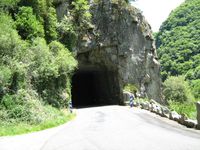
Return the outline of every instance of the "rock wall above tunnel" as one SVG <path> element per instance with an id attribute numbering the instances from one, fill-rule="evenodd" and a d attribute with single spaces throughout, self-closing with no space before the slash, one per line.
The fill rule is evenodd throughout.
<path id="1" fill-rule="evenodd" d="M 113 88 L 116 87 L 116 88 L 112 90 L 114 94 L 115 96 L 118 90 L 120 95 L 122 100 L 122 89 L 127 83 L 131 83 L 137 86 L 140 91 L 141 96 L 146 96 L 151 99 L 155 99 L 157 102 L 164 103 L 161 98 L 161 94 L 160 65 L 157 60 L 157 56 L 153 38 L 151 28 L 144 18 L 139 10 L 129 5 L 124 4 L 121 0 L 102 0 L 96 3 L 92 0 L 91 1 L 91 7 L 92 19 L 94 28 L 85 35 L 82 40 L 79 41 L 77 51 L 77 57 L 79 64 L 79 70 L 90 70 L 90 68 L 94 68 L 100 70 L 104 70 L 104 72 L 112 72 L 112 77 L 115 79 L 109 79 L 110 83 L 117 82 L 115 85 L 108 85 Z M 60 3 L 56 8 L 59 21 L 67 12 L 68 2 Z"/>
<path id="2" fill-rule="evenodd" d="M 106 67 L 109 70 L 115 71 L 118 78 L 119 85 L 121 90 L 119 91 L 122 93 L 123 86 L 128 83 L 131 83 L 137 86 L 140 91 L 140 94 L 149 98 L 154 99 L 162 104 L 161 93 L 160 66 L 159 62 L 157 60 L 157 56 L 153 38 L 151 28 L 144 18 L 139 10 L 129 5 L 119 4 L 119 2 L 112 2 L 112 0 L 102 0 L 101 2 L 95 3 L 91 3 L 91 11 L 93 18 L 94 29 L 89 33 L 83 37 L 79 44 L 79 48 L 77 51 L 77 58 L 79 62 L 80 67 L 90 65 Z"/>

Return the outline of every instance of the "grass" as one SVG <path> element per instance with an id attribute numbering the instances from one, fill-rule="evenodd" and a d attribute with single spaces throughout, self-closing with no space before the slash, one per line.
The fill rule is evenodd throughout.
<path id="1" fill-rule="evenodd" d="M 75 114 L 71 114 L 67 111 L 66 110 L 59 113 L 56 118 L 54 118 L 48 119 L 40 123 L 36 124 L 31 124 L 28 122 L 14 122 L 13 120 L 13 123 L 7 122 L 1 122 L 0 125 L 0 136 L 7 136 L 23 134 L 32 132 L 39 131 L 50 128 L 58 126 L 63 124 L 71 120 L 75 117 Z"/>
<path id="2" fill-rule="evenodd" d="M 183 114 L 192 119 L 196 119 L 197 114 L 196 107 L 194 102 L 186 102 L 182 103 L 178 102 L 169 101 L 169 105 L 170 109 L 175 111 L 179 113 L 179 114 Z"/>

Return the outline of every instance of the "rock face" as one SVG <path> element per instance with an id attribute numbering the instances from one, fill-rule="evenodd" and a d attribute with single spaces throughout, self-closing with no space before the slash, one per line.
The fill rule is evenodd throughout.
<path id="1" fill-rule="evenodd" d="M 159 69 L 160 71 L 160 65 L 157 60 L 157 56 L 153 38 L 151 28 L 144 18 L 139 10 L 131 6 L 118 1 L 113 2 L 112 0 L 102 0 L 97 3 L 91 1 L 91 6 L 92 20 L 94 28 L 85 35 L 82 40 L 79 41 L 77 52 L 77 57 L 79 64 L 79 72 L 88 72 L 96 71 L 105 72 L 103 73 L 106 83 L 101 86 L 108 89 L 112 89 L 109 92 L 111 96 L 107 99 L 112 99 L 117 97 L 122 105 L 123 102 L 123 87 L 128 83 L 134 84 L 139 90 L 141 96 L 147 97 L 151 99 L 155 99 L 158 103 L 163 103 L 161 96 L 161 83 Z"/>
<path id="2" fill-rule="evenodd" d="M 106 68 L 107 70 L 111 70 L 115 73 L 117 77 L 117 81 L 119 85 L 120 93 L 126 83 L 131 83 L 135 85 L 140 89 L 141 95 L 146 96 L 154 99 L 159 102 L 161 102 L 160 78 L 159 71 L 160 66 L 158 61 L 151 30 L 149 25 L 141 14 L 140 11 L 135 8 L 128 6 L 120 6 L 119 4 L 113 3 L 109 0 L 103 0 L 97 4 L 93 4 L 91 10 L 93 17 L 94 31 L 84 37 L 82 44 L 77 53 L 77 57 L 81 68 L 81 66 L 89 66 L 87 65 L 100 66 Z"/>

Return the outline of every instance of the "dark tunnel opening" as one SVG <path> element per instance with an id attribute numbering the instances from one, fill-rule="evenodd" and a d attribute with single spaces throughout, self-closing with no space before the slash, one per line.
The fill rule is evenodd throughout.
<path id="1" fill-rule="evenodd" d="M 117 80 L 117 75 L 115 72 L 111 71 L 96 69 L 92 69 L 94 70 L 87 69 L 89 70 L 78 70 L 74 75 L 72 79 L 72 103 L 74 107 L 87 107 L 94 106 L 107 105 L 111 105 L 120 104 L 120 93 L 119 86 Z"/>

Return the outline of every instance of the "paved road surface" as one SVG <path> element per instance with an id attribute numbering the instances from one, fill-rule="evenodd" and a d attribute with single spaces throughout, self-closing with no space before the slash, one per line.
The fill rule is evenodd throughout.
<path id="1" fill-rule="evenodd" d="M 200 131 L 196 131 L 185 127 L 180 125 L 173 121 L 168 120 L 160 117 L 147 111 L 135 108 L 131 108 L 119 106 L 106 106 L 104 107 L 98 107 L 78 109 L 77 112 L 77 117 L 71 122 L 56 128 L 46 130 L 41 132 L 37 132 L 30 134 L 11 137 L 0 137 L 0 150 L 200 150 Z"/>

